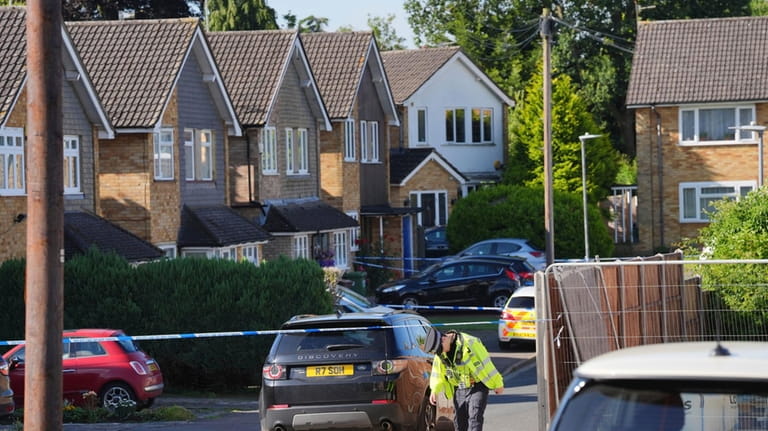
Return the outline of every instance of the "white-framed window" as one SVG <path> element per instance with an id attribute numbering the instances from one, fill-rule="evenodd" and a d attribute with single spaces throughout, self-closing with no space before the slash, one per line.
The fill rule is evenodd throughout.
<path id="1" fill-rule="evenodd" d="M 244 246 L 242 249 L 243 259 L 259 267 L 260 262 L 259 253 L 259 248 L 254 245 L 252 246 Z"/>
<path id="2" fill-rule="evenodd" d="M 422 145 L 427 145 L 427 108 L 418 108 L 416 111 L 416 127 L 417 129 L 416 138 L 417 136 L 416 143 Z"/>
<path id="3" fill-rule="evenodd" d="M 294 142 L 294 137 L 293 130 L 289 128 L 284 129 L 285 135 L 285 142 L 286 164 L 286 172 L 288 175 L 292 175 L 296 173 L 295 153 Z"/>
<path id="4" fill-rule="evenodd" d="M 346 231 L 341 231 L 339 232 L 334 232 L 334 247 L 335 265 L 336 267 L 345 268 L 347 267 L 348 243 Z"/>
<path id="5" fill-rule="evenodd" d="M 182 248 L 181 253 L 182 257 L 197 258 L 213 258 L 218 256 L 216 251 L 212 249 L 206 248 Z"/>
<path id="6" fill-rule="evenodd" d="M 372 121 L 368 121 L 368 125 L 369 131 L 367 138 L 367 144 L 366 149 L 364 153 L 367 157 L 361 161 L 374 162 L 379 162 L 379 126 L 378 122 Z"/>
<path id="7" fill-rule="evenodd" d="M 184 129 L 184 136 L 185 166 L 185 179 L 191 181 L 209 181 L 213 179 L 213 133 L 209 130 Z"/>
<path id="8" fill-rule="evenodd" d="M 348 161 L 352 161 L 356 160 L 355 143 L 355 121 L 352 119 L 347 119 L 344 123 L 344 139 L 345 144 L 344 151 L 344 160 Z"/>
<path id="9" fill-rule="evenodd" d="M 349 230 L 349 238 L 350 242 L 349 249 L 351 251 L 355 251 L 359 250 L 359 244 L 360 226 L 354 227 Z M 348 216 L 359 222 L 359 213 L 356 211 L 345 212 Z"/>
<path id="10" fill-rule="evenodd" d="M 156 245 L 158 248 L 164 252 L 166 258 L 173 259 L 177 257 L 177 249 L 176 244 L 172 243 L 162 243 Z"/>
<path id="11" fill-rule="evenodd" d="M 267 174 L 275 174 L 278 172 L 277 163 L 277 150 L 276 129 L 272 127 L 265 127 L 261 136 L 261 161 L 262 173 Z"/>
<path id="12" fill-rule="evenodd" d="M 22 128 L 0 128 L 0 194 L 5 195 L 23 195 L 25 192 L 25 174 L 24 151 L 24 136 Z"/>
<path id="13" fill-rule="evenodd" d="M 195 179 L 194 146 L 194 130 L 190 129 L 184 129 L 184 145 L 185 167 L 185 180 L 191 181 Z"/>
<path id="14" fill-rule="evenodd" d="M 80 168 L 80 141 L 79 136 L 64 135 L 64 146 L 63 150 L 64 164 L 63 168 L 64 174 L 64 194 L 77 194 L 81 193 Z"/>
<path id="15" fill-rule="evenodd" d="M 442 190 L 436 191 L 427 191 L 411 192 L 409 198 L 411 206 L 422 208 L 422 211 L 418 213 L 417 217 L 418 223 L 424 227 L 441 226 L 447 224 L 447 214 L 448 210 L 447 199 L 447 191 Z"/>
<path id="16" fill-rule="evenodd" d="M 755 119 L 755 105 L 728 105 L 708 107 L 684 107 L 679 110 L 680 136 L 680 144 L 687 145 L 728 144 L 750 142 L 756 142 L 752 132 L 735 130 L 731 127 L 750 125 Z"/>
<path id="17" fill-rule="evenodd" d="M 298 138 L 298 142 L 296 146 L 297 158 L 297 165 L 299 174 L 306 174 L 309 172 L 308 133 L 307 129 L 297 129 Z"/>
<path id="18" fill-rule="evenodd" d="M 173 129 L 165 128 L 153 133 L 154 163 L 154 178 L 157 180 L 172 180 L 174 176 L 173 133 Z"/>
<path id="19" fill-rule="evenodd" d="M 360 145 L 361 153 L 360 158 L 361 162 L 367 161 L 369 156 L 368 153 L 368 139 L 367 134 L 368 132 L 367 121 L 361 119 L 360 124 Z"/>
<path id="20" fill-rule="evenodd" d="M 465 121 L 465 109 L 461 108 L 457 108 L 453 109 L 445 109 L 445 124 L 446 142 L 451 143 L 462 143 L 466 142 L 465 130 L 466 126 Z"/>
<path id="21" fill-rule="evenodd" d="M 472 143 L 488 143 L 492 142 L 492 118 L 493 111 L 489 108 L 473 108 L 471 111 L 471 125 Z"/>
<path id="22" fill-rule="evenodd" d="M 747 194 L 756 188 L 756 181 L 723 181 L 721 182 L 685 182 L 679 184 L 680 222 L 709 222 L 709 216 L 707 213 L 714 211 L 714 202 L 724 199 L 739 199 Z"/>
<path id="23" fill-rule="evenodd" d="M 294 237 L 293 244 L 293 258 L 303 258 L 310 259 L 309 248 L 309 240 L 307 235 L 300 235 Z"/>
<path id="24" fill-rule="evenodd" d="M 215 257 L 220 259 L 231 260 L 236 260 L 236 249 L 233 247 L 223 247 L 215 250 Z"/>

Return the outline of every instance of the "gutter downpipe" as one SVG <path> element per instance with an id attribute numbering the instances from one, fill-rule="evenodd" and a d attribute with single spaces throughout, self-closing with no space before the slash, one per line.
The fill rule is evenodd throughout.
<path id="1" fill-rule="evenodd" d="M 660 243 L 660 247 L 664 247 L 665 243 L 665 237 L 664 233 L 665 229 L 664 216 L 664 198 L 663 191 L 664 193 L 663 170 L 663 151 L 661 127 L 661 115 L 656 109 L 655 105 L 651 105 L 651 111 L 655 114 L 656 120 L 657 159 L 659 204 L 659 222 L 660 230 L 659 235 Z"/>

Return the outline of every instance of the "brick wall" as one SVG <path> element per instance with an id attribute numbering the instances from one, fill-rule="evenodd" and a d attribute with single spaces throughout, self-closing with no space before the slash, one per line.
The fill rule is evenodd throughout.
<path id="1" fill-rule="evenodd" d="M 348 164 L 356 164 L 343 161 L 344 121 L 337 121 L 332 123 L 332 131 L 320 131 L 320 170 L 321 198 L 330 205 L 335 207 L 342 211 L 344 207 L 343 193 L 344 185 L 343 165 Z"/>

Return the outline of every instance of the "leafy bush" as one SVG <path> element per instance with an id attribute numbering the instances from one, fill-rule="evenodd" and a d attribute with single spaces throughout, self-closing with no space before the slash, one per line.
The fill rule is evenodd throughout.
<path id="1" fill-rule="evenodd" d="M 449 217 L 447 233 L 452 250 L 456 252 L 478 241 L 493 238 L 512 237 L 529 239 L 533 245 L 543 250 L 545 246 L 544 201 L 544 193 L 543 188 L 502 185 L 478 190 L 457 201 Z M 583 223 L 583 204 L 580 194 L 559 192 L 554 192 L 554 228 L 555 257 L 559 259 L 580 257 L 584 256 Z M 590 254 L 605 257 L 611 256 L 613 251 L 613 243 L 599 210 L 591 204 L 588 210 L 588 219 Z"/>

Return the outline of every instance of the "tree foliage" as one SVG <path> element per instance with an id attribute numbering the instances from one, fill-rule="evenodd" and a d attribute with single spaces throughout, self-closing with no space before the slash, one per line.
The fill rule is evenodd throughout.
<path id="1" fill-rule="evenodd" d="M 552 79 L 552 127 L 553 189 L 567 192 L 582 191 L 581 158 L 581 144 L 579 136 L 588 133 L 603 136 L 585 141 L 587 184 L 588 194 L 591 202 L 598 202 L 608 194 L 618 172 L 618 153 L 613 149 L 605 131 L 598 126 L 588 108 L 586 103 L 574 89 L 570 77 L 564 74 Z M 511 151 L 505 174 L 504 181 L 509 184 L 531 185 L 542 186 L 544 182 L 543 143 L 543 76 L 539 73 L 529 82 L 524 99 L 513 112 L 510 118 L 510 141 Z"/>
<path id="2" fill-rule="evenodd" d="M 371 16 L 369 13 L 367 23 L 371 29 L 378 44 L 380 50 L 384 51 L 391 50 L 400 50 L 405 49 L 405 38 L 397 36 L 393 23 L 395 18 L 395 14 L 389 14 L 385 17 Z"/>
<path id="3" fill-rule="evenodd" d="M 722 200 L 715 204 L 716 211 L 710 214 L 710 224 L 701 229 L 696 242 L 705 249 L 704 256 L 708 259 L 768 259 L 768 189 L 763 188 L 752 192 L 739 200 Z M 747 311 L 768 310 L 768 292 L 765 288 L 765 282 L 768 278 L 768 268 L 763 264 L 736 264 L 701 265 L 699 269 L 702 276 L 702 283 L 705 288 L 719 292 L 726 304 L 733 309 Z M 764 316 L 764 320 L 768 322 L 768 316 Z"/>
<path id="4" fill-rule="evenodd" d="M 298 21 L 299 32 L 305 33 L 308 32 L 323 32 L 325 27 L 327 27 L 329 22 L 328 18 L 324 17 L 317 17 L 313 15 L 310 15 Z"/>
<path id="5" fill-rule="evenodd" d="M 267 5 L 264 0 L 208 0 L 207 7 L 208 11 L 206 19 L 207 23 L 207 28 L 211 31 L 254 30 L 269 30 L 278 28 L 276 20 L 275 10 Z"/>
<path id="6" fill-rule="evenodd" d="M 139 19 L 172 18 L 198 16 L 203 0 L 190 1 L 182 0 L 62 0 L 62 14 L 64 19 L 72 21 L 99 20 L 117 20 L 120 16 L 120 12 L 133 12 L 134 18 Z"/>
<path id="7" fill-rule="evenodd" d="M 545 248 L 544 208 L 544 193 L 542 187 L 528 187 L 508 185 L 499 185 L 478 190 L 459 200 L 450 214 L 447 229 L 448 238 L 453 250 L 458 251 L 475 242 L 486 239 L 505 237 L 525 238 L 541 249 Z M 581 195 L 556 191 L 554 195 L 554 233 L 555 257 L 559 259 L 579 257 L 584 256 L 583 225 L 583 218 L 573 216 L 582 213 L 583 209 Z M 613 242 L 597 207 L 589 206 L 588 211 L 589 242 L 591 254 L 609 258 L 613 252 Z"/>

